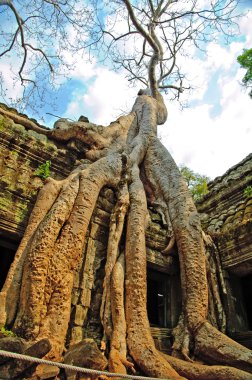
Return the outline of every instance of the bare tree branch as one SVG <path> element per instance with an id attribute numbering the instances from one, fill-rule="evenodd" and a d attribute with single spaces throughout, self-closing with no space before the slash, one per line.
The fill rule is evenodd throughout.
<path id="1" fill-rule="evenodd" d="M 174 0 L 111 0 L 104 5 L 103 0 L 89 0 L 87 7 L 72 0 L 37 0 L 30 3 L 26 0 L 21 3 L 9 0 L 0 0 L 0 6 L 8 13 L 11 21 L 11 14 L 15 16 L 16 27 L 6 34 L 4 30 L 0 31 L 0 36 L 7 36 L 0 41 L 0 58 L 10 55 L 12 51 L 17 52 L 21 63 L 17 74 L 26 90 L 26 95 L 32 90 L 44 92 L 39 84 L 38 79 L 57 75 L 57 66 L 66 70 L 70 70 L 72 65 L 63 59 L 64 51 L 70 51 L 73 58 L 75 54 L 88 56 L 91 60 L 94 56 L 96 60 L 113 66 L 119 70 L 125 70 L 127 78 L 131 83 L 139 82 L 150 88 L 152 96 L 157 97 L 158 90 L 169 90 L 173 93 L 181 94 L 181 89 L 187 89 L 186 78 L 179 64 L 181 57 L 190 55 L 188 47 L 192 45 L 199 49 L 204 49 L 204 45 L 215 38 L 215 34 L 222 33 L 227 38 L 233 34 L 231 27 L 235 27 L 235 9 L 238 0 L 207 0 L 203 5 L 203 9 L 199 0 L 189 0 L 185 2 Z M 69 25 L 74 37 L 70 37 L 68 29 Z M 53 37 L 55 41 L 55 48 L 51 43 Z M 29 73 L 26 65 L 29 60 Z"/>

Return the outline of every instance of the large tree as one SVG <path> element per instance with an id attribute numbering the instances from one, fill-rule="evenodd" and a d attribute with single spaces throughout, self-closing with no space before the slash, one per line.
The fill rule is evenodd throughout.
<path id="1" fill-rule="evenodd" d="M 106 185 L 114 189 L 117 200 L 111 215 L 105 271 L 103 295 L 100 314 L 104 329 L 104 337 L 109 343 L 109 367 L 112 372 L 123 373 L 133 366 L 127 359 L 127 352 L 146 375 L 170 379 L 250 379 L 252 370 L 252 352 L 233 341 L 220 331 L 224 329 L 224 316 L 220 317 L 219 329 L 213 326 L 208 297 L 210 291 L 216 295 L 215 302 L 219 313 L 223 312 L 214 280 L 209 274 L 207 256 L 216 249 L 210 238 L 203 233 L 199 216 L 185 182 L 173 159 L 157 137 L 157 125 L 164 124 L 167 118 L 167 110 L 159 90 L 171 89 L 178 95 L 183 89 L 183 76 L 178 64 L 178 51 L 190 41 L 199 44 L 210 36 L 214 38 L 214 30 L 230 25 L 232 20 L 233 2 L 212 1 L 210 8 L 200 9 L 198 2 L 168 1 L 133 1 L 125 0 L 106 3 L 97 2 L 93 4 L 86 47 L 95 50 L 100 42 L 106 47 L 102 59 L 108 51 L 116 65 L 122 66 L 128 71 L 129 80 L 140 80 L 147 88 L 140 91 L 131 112 L 105 127 L 97 126 L 86 121 L 69 122 L 64 119 L 59 120 L 52 131 L 43 129 L 17 115 L 12 115 L 6 111 L 1 111 L 27 126 L 62 142 L 74 138 L 85 143 L 85 156 L 91 163 L 79 165 L 63 182 L 49 179 L 39 194 L 25 233 L 1 293 L 1 322 L 13 327 L 18 334 L 29 340 L 36 340 L 43 337 L 50 338 L 53 347 L 47 357 L 57 360 L 61 357 L 70 316 L 71 293 L 73 284 L 73 276 L 82 254 L 87 230 L 100 190 Z M 147 203 L 159 206 L 174 235 L 164 254 L 169 254 L 170 247 L 176 242 L 178 251 L 182 296 L 182 309 L 178 324 L 174 331 L 173 356 L 165 356 L 156 349 L 151 334 L 146 308 L 146 257 L 145 234 L 148 218 Z M 55 7 L 55 12 L 69 2 L 43 1 L 49 6 Z M 25 23 L 20 23 L 12 41 L 16 41 Z M 193 361 L 195 357 L 215 365 L 209 366 Z M 134 52 L 128 48 L 132 37 L 135 43 Z M 14 12 L 12 2 L 5 0 L 4 4 Z M 122 26 L 117 30 L 117 20 Z M 126 239 L 122 239 L 122 234 L 126 234 Z"/>
<path id="2" fill-rule="evenodd" d="M 252 49 L 245 49 L 242 54 L 237 57 L 237 60 L 241 67 L 247 70 L 242 80 L 243 85 L 248 89 L 251 89 L 252 83 Z M 249 95 L 252 99 L 252 90 L 250 90 Z"/>
<path id="3" fill-rule="evenodd" d="M 210 178 L 204 175 L 195 172 L 186 166 L 182 164 L 179 168 L 182 175 L 187 184 L 188 187 L 194 200 L 195 201 L 200 200 L 205 195 L 208 193 L 208 188 L 207 183 L 210 182 Z"/>

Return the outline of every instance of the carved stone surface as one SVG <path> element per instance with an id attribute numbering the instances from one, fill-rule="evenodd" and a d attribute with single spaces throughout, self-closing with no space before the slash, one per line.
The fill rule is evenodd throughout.
<path id="1" fill-rule="evenodd" d="M 252 214 L 252 196 L 246 196 L 244 190 L 252 184 L 252 153 L 242 161 L 228 170 L 223 176 L 219 177 L 209 184 L 209 192 L 197 205 L 198 210 L 202 215 L 202 222 L 206 230 L 214 237 L 219 249 L 223 268 L 233 273 L 243 276 L 252 272 L 252 236 L 251 232 Z"/>
<path id="2" fill-rule="evenodd" d="M 11 120 L 4 116 L 0 115 L 0 236 L 8 237 L 12 239 L 20 240 L 23 234 L 28 221 L 28 217 L 35 202 L 38 189 L 43 185 L 42 179 L 34 174 L 39 165 L 51 160 L 51 176 L 56 179 L 61 179 L 67 176 L 73 166 L 76 157 L 76 153 L 65 149 L 65 147 L 49 139 L 45 136 L 32 131 L 27 131 L 22 125 L 16 124 Z"/>

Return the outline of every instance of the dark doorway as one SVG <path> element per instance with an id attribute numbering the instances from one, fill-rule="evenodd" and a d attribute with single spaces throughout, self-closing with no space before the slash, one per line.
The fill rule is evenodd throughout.
<path id="1" fill-rule="evenodd" d="M 243 277 L 241 280 L 242 290 L 244 299 L 244 303 L 245 309 L 247 313 L 248 326 L 250 331 L 252 330 L 252 275 L 248 275 L 250 276 Z"/>
<path id="2" fill-rule="evenodd" d="M 17 248 L 16 245 L 9 241 L 0 239 L 0 290 L 4 284 L 5 280 L 11 264 L 14 258 L 15 254 Z"/>
<path id="3" fill-rule="evenodd" d="M 147 309 L 149 321 L 151 325 L 161 327 L 167 327 L 167 275 L 164 275 L 163 273 L 152 270 L 148 270 L 147 281 Z"/>

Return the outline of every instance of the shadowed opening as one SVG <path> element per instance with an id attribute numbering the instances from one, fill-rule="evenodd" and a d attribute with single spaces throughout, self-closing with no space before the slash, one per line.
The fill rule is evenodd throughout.
<path id="1" fill-rule="evenodd" d="M 0 289 L 2 289 L 2 285 L 3 286 L 9 270 L 10 266 L 14 259 L 15 254 L 17 247 L 15 244 L 7 240 L 1 239 L 0 240 Z"/>

